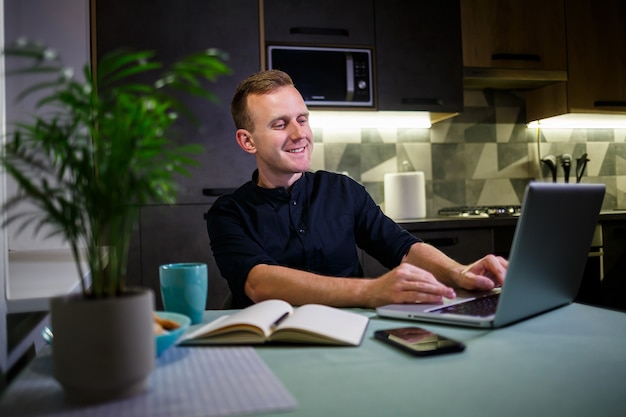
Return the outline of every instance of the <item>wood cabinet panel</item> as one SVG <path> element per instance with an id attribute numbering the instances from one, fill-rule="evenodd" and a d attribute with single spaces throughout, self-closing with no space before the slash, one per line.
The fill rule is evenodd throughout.
<path id="1" fill-rule="evenodd" d="M 626 114 L 626 76 L 624 70 L 626 66 L 626 2 L 619 0 L 565 0 L 567 31 L 568 81 L 527 92 L 527 121 L 531 121 L 567 113 L 589 113 Z"/>
<path id="2" fill-rule="evenodd" d="M 567 66 L 564 9 L 563 0 L 461 0 L 461 10 L 463 57 L 463 64 L 467 67 L 478 67 L 520 69 L 565 70 Z"/>
<path id="3" fill-rule="evenodd" d="M 568 55 L 569 59 L 568 74 L 568 94 L 570 111 L 614 112 L 626 112 L 626 2 L 619 0 L 566 0 Z"/>

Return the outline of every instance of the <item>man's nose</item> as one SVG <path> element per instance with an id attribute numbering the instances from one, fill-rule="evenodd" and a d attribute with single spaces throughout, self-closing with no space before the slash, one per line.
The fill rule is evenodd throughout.
<path id="1" fill-rule="evenodd" d="M 298 123 L 295 122 L 290 124 L 289 129 L 289 137 L 292 139 L 299 139 L 306 136 L 306 128 Z"/>

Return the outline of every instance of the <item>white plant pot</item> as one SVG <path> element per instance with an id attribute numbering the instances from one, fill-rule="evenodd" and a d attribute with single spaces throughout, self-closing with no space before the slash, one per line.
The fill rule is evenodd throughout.
<path id="1" fill-rule="evenodd" d="M 52 298 L 51 303 L 51 323 L 54 334 L 53 349 L 53 370 L 55 378 L 62 385 L 67 401 L 73 403 L 92 403 L 108 401 L 139 394 L 146 389 L 148 377 L 154 368 L 155 358 L 155 342 L 153 328 L 154 294 L 151 289 L 135 289 L 120 297 L 95 300 L 84 298 L 80 295 Z"/>

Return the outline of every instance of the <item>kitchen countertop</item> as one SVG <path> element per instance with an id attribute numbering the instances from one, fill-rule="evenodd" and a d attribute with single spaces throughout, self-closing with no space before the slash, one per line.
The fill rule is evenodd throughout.
<path id="1" fill-rule="evenodd" d="M 38 311 L 47 311 L 49 307 L 49 299 L 54 296 L 81 291 L 81 286 L 74 258 L 69 249 L 46 249 L 44 250 L 31 250 L 9 251 L 8 258 L 8 274 L 6 298 L 8 313 L 22 313 Z M 90 276 L 87 263 L 83 261 L 82 265 L 87 279 L 90 283 Z"/>
<path id="2" fill-rule="evenodd" d="M 397 221 L 401 226 L 410 231 L 420 230 L 421 231 L 428 230 L 471 229 L 475 228 L 496 227 L 515 226 L 517 222 L 518 216 L 507 216 L 477 217 L 436 216 L 420 219 Z M 599 222 L 609 221 L 626 220 L 626 210 L 605 210 L 600 213 Z"/>

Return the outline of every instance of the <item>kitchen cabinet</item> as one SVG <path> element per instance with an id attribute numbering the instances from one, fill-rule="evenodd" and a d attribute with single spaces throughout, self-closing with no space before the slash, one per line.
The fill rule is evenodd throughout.
<path id="1" fill-rule="evenodd" d="M 461 0 L 461 13 L 463 60 L 466 87 L 536 87 L 542 84 L 565 80 L 567 67 L 564 0 Z"/>
<path id="2" fill-rule="evenodd" d="M 140 228 L 133 250 L 141 249 L 141 256 L 134 256 L 131 268 L 140 270 L 140 274 L 133 274 L 142 278 L 135 284 L 151 288 L 155 291 L 155 299 L 157 308 L 161 310 L 163 306 L 160 294 L 159 273 L 159 265 L 178 262 L 201 262 L 207 264 L 209 282 L 208 286 L 207 309 L 217 309 L 229 307 L 230 293 L 227 283 L 220 273 L 211 251 L 209 238 L 204 217 L 210 206 L 210 201 L 205 197 L 207 201 L 203 204 L 196 204 L 161 206 L 145 206 L 141 208 L 141 221 Z"/>
<path id="3" fill-rule="evenodd" d="M 626 293 L 626 216 L 617 214 L 614 216 L 601 216 L 600 221 L 602 228 L 603 250 L 603 278 L 601 284 L 601 302 L 605 307 L 614 308 L 626 311 L 626 301 L 624 297 Z"/>
<path id="4" fill-rule="evenodd" d="M 475 261 L 490 253 L 508 258 L 512 244 L 518 217 L 499 216 L 486 218 L 436 218 L 400 224 L 404 229 L 439 249 L 447 255 L 461 263 L 467 264 Z M 626 311 L 626 304 L 622 295 L 626 289 L 626 215 L 623 211 L 613 213 L 601 213 L 598 226 L 591 245 L 580 287 L 575 300 L 579 302 L 622 310 Z M 376 260 L 360 250 L 361 261 L 365 277 L 377 277 L 389 271 Z"/>
<path id="5" fill-rule="evenodd" d="M 413 234 L 424 240 L 424 242 L 436 247 L 449 256 L 461 263 L 471 263 L 494 251 L 494 247 L 493 230 L 489 228 L 478 228 L 476 229 L 462 229 L 431 231 L 414 231 Z"/>
<path id="6" fill-rule="evenodd" d="M 160 307 L 158 268 L 160 264 L 181 261 L 207 262 L 209 266 L 210 286 L 207 307 L 219 309 L 228 293 L 226 285 L 214 266 L 203 214 L 208 208 L 208 198 L 201 193 L 204 188 L 235 188 L 248 181 L 255 167 L 255 160 L 240 149 L 235 140 L 235 129 L 230 114 L 230 101 L 238 83 L 247 76 L 260 70 L 260 30 L 258 0 L 215 0 L 209 1 L 181 0 L 174 2 L 167 0 L 152 0 L 148 2 L 129 2 L 125 0 L 96 1 L 94 28 L 95 32 L 95 51 L 97 56 L 120 47 L 155 51 L 157 58 L 166 63 L 186 54 L 198 52 L 210 48 L 217 48 L 229 54 L 228 63 L 233 75 L 218 78 L 216 83 L 206 86 L 218 99 L 218 104 L 195 98 L 186 102 L 198 120 L 180 120 L 175 127 L 180 143 L 200 143 L 206 151 L 197 157 L 199 165 L 190 169 L 190 177 L 178 177 L 179 193 L 176 205 L 147 205 L 140 208 L 140 222 L 133 235 L 128 264 L 128 285 L 142 285 L 153 289 Z"/>
<path id="7" fill-rule="evenodd" d="M 379 110 L 412 110 L 451 113 L 463 111 L 462 59 L 459 0 L 440 0 L 435 2 L 399 0 L 375 0 L 376 60 L 377 104 Z"/>
<path id="8" fill-rule="evenodd" d="M 260 70 L 258 0 L 240 0 L 236 2 L 225 0 L 202 1 L 182 0 L 174 2 L 167 0 L 154 0 L 148 3 L 120 0 L 96 1 L 95 34 L 97 56 L 120 47 L 155 51 L 158 59 L 167 63 L 185 55 L 216 47 L 229 55 L 227 63 L 232 70 L 232 75 L 219 77 L 215 84 L 208 84 L 207 88 L 218 98 L 218 104 L 195 98 L 185 101 L 198 120 L 182 119 L 175 127 L 180 144 L 199 143 L 206 150 L 196 158 L 199 162 L 198 166 L 190 168 L 190 176 L 178 178 L 180 188 L 178 203 L 203 203 L 202 189 L 207 187 L 228 188 L 238 186 L 249 180 L 255 165 L 254 159 L 240 149 L 235 140 L 235 129 L 230 114 L 230 101 L 238 83 L 249 75 Z"/>
<path id="9" fill-rule="evenodd" d="M 593 113 L 626 114 L 626 77 L 624 73 L 626 66 L 626 2 L 619 0 L 565 0 L 567 35 L 568 77 L 567 81 L 529 92 L 527 96 L 527 120 L 531 121 L 567 113 Z"/>
<path id="10" fill-rule="evenodd" d="M 433 220 L 428 220 L 412 223 L 400 223 L 402 227 L 425 242 L 437 248 L 453 259 L 464 264 L 468 264 L 477 260 L 488 254 L 494 254 L 507 257 L 509 252 L 515 227 L 515 218 L 508 218 L 492 224 L 488 221 L 462 220 L 445 220 L 441 221 Z M 378 261 L 363 252 L 361 261 L 366 278 L 379 276 L 388 271 Z"/>
<path id="11" fill-rule="evenodd" d="M 371 47 L 374 43 L 374 24 L 372 0 L 345 0 L 341 1 L 331 0 L 291 0 L 287 2 L 283 0 L 262 0 L 264 17 L 264 35 L 266 43 L 277 44 L 310 44 L 366 46 Z"/>

